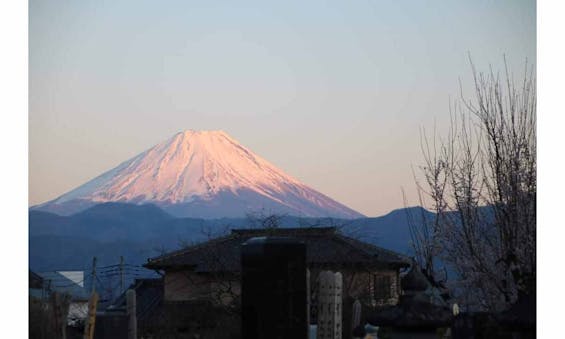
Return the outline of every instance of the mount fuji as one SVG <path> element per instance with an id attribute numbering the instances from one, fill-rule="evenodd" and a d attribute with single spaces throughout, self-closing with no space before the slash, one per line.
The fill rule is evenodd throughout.
<path id="1" fill-rule="evenodd" d="M 63 215 L 71 215 L 101 203 L 116 202 L 140 205 L 145 204 L 154 204 L 173 216 L 203 218 L 242 217 L 253 212 L 273 213 L 307 217 L 360 218 L 364 216 L 307 186 L 284 172 L 242 145 L 223 131 L 189 131 L 181 132 L 69 192 L 51 201 L 31 207 L 31 210 L 45 211 Z"/>

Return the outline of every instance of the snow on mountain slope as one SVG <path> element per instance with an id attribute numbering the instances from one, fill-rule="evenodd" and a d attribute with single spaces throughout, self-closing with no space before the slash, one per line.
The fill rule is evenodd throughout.
<path id="1" fill-rule="evenodd" d="M 240 144 L 223 131 L 194 131 L 190 130 L 176 134 L 170 139 L 157 145 L 54 200 L 33 208 L 63 214 L 72 214 L 98 203 L 106 202 L 153 203 L 174 215 L 211 218 L 244 216 L 247 212 L 256 212 L 261 209 L 268 213 L 282 213 L 301 216 L 355 218 L 362 215 L 303 184 L 279 169 Z"/>

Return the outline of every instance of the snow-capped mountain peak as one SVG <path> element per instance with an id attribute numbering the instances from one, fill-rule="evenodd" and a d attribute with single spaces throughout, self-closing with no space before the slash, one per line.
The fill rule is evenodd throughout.
<path id="1" fill-rule="evenodd" d="M 36 207 L 40 209 L 66 214 L 73 213 L 97 203 L 108 202 L 153 203 L 176 215 L 184 216 L 215 217 L 242 216 L 246 213 L 262 209 L 275 213 L 283 213 L 293 215 L 343 217 L 350 218 L 363 216 L 301 183 L 242 145 L 223 131 L 200 131 L 188 130 L 176 134 L 171 138 L 153 147 L 94 179 L 54 200 Z"/>

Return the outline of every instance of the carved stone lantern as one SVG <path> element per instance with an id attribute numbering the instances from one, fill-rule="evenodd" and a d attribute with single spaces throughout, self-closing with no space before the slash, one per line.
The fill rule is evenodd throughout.
<path id="1" fill-rule="evenodd" d="M 437 287 L 432 285 L 428 279 L 415 264 L 412 269 L 401 281 L 401 286 L 404 292 L 400 297 L 397 305 L 385 307 L 368 316 L 366 321 L 371 325 L 379 327 L 379 338 L 388 338 L 392 339 L 401 338 L 444 338 L 448 335 L 450 327 L 453 321 L 453 312 L 441 296 L 444 292 Z"/>

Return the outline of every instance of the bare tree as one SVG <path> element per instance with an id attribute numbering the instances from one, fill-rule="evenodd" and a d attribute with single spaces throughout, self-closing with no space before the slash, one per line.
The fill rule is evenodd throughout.
<path id="1" fill-rule="evenodd" d="M 475 97 L 468 99 L 463 96 L 450 107 L 451 117 L 451 127 L 447 136 L 438 140 L 435 133 L 431 139 L 422 132 L 422 152 L 426 162 L 419 170 L 424 179 L 416 180 L 422 205 L 435 212 L 433 220 L 425 219 L 420 223 L 413 223 L 411 228 L 412 240 L 418 261 L 432 275 L 437 274 L 436 262 L 438 258 L 444 260 L 457 272 L 461 289 L 472 292 L 473 299 L 484 309 L 499 310 L 516 301 L 519 296 L 535 295 L 536 260 L 536 88 L 533 68 L 526 65 L 523 75 L 517 83 L 509 72 L 505 60 L 505 69 L 502 77 L 491 69 L 488 73 L 477 72 L 471 60 Z"/>
<path id="2" fill-rule="evenodd" d="M 254 211 L 246 213 L 246 217 L 249 228 L 266 229 L 275 229 L 281 227 L 281 222 L 286 215 L 285 214 L 269 213 L 264 210 L 260 210 L 258 211 Z"/>

